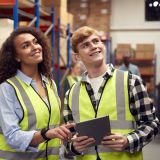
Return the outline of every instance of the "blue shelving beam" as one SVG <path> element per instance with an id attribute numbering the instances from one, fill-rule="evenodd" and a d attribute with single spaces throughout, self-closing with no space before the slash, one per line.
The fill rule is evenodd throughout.
<path id="1" fill-rule="evenodd" d="M 35 27 L 38 28 L 39 28 L 40 20 L 39 6 L 39 0 L 35 0 L 35 18 L 36 16 Z"/>
<path id="2" fill-rule="evenodd" d="M 54 20 L 54 7 L 52 7 L 51 12 L 51 22 L 52 26 L 51 33 L 51 40 L 52 54 L 52 75 L 54 75 L 54 69 L 55 71 L 54 64 L 54 50 L 55 36 L 55 29 L 54 25 L 55 27 Z"/>
<path id="3" fill-rule="evenodd" d="M 18 27 L 18 0 L 15 0 L 15 4 L 13 8 L 13 13 L 14 25 L 14 29 L 17 29 Z"/>
<path id="4" fill-rule="evenodd" d="M 57 77 L 57 81 L 58 85 L 57 86 L 58 93 L 60 96 L 60 75 L 61 77 L 60 72 L 60 18 L 58 18 L 58 49 L 57 47 L 58 51 L 58 64 Z"/>
<path id="5" fill-rule="evenodd" d="M 70 48 L 71 50 L 70 41 L 70 24 L 67 24 L 67 68 L 70 68 L 71 63 L 70 60 Z"/>

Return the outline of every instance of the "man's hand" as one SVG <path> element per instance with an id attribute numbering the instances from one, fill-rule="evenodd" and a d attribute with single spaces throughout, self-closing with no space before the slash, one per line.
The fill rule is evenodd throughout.
<path id="1" fill-rule="evenodd" d="M 108 136 L 106 136 L 104 137 L 102 142 L 101 144 L 107 147 L 117 151 L 123 151 L 128 145 L 128 140 L 126 136 L 125 135 L 117 134 L 112 134 Z"/>
<path id="2" fill-rule="evenodd" d="M 87 136 L 79 136 L 75 135 L 72 139 L 74 149 L 78 152 L 80 153 L 87 149 L 89 146 L 95 142 L 95 139 L 94 138 L 90 138 Z"/>

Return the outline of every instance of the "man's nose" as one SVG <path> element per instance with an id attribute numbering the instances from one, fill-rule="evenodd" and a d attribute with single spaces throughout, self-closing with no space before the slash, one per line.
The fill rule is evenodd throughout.
<path id="1" fill-rule="evenodd" d="M 90 45 L 92 49 L 97 48 L 97 45 L 95 43 L 91 42 Z"/>

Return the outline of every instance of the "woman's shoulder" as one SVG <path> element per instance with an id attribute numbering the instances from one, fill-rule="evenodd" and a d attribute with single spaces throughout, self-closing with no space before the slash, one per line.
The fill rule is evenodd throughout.
<path id="1" fill-rule="evenodd" d="M 12 89 L 14 88 L 10 85 L 12 84 L 10 84 L 6 81 L 5 81 L 1 83 L 0 86 L 1 89 Z"/>
<path id="2" fill-rule="evenodd" d="M 15 97 L 15 92 L 13 86 L 12 88 L 12 84 L 11 86 L 6 80 L 4 83 L 3 81 L 0 85 L 0 95 L 2 96 L 2 95 L 9 98 L 9 97 L 13 97 L 11 98 Z M 2 98 L 2 97 L 1 97 L 1 98 Z"/>

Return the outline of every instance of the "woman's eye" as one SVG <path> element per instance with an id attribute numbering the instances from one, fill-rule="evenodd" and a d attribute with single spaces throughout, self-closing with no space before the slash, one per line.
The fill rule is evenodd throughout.
<path id="1" fill-rule="evenodd" d="M 34 40 L 34 44 L 39 44 L 37 40 Z"/>
<path id="2" fill-rule="evenodd" d="M 29 44 L 25 44 L 21 47 L 25 49 L 28 48 Z"/>

